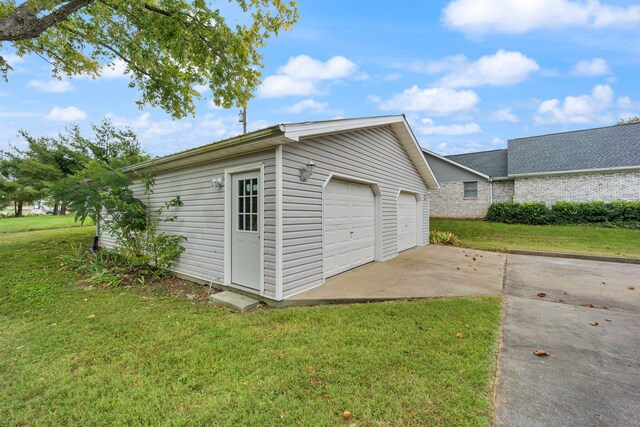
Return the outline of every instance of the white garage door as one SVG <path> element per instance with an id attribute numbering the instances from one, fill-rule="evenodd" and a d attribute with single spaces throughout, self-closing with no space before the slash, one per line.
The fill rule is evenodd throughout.
<path id="1" fill-rule="evenodd" d="M 325 189 L 323 213 L 324 217 L 324 267 L 325 277 L 329 277 L 374 260 L 375 256 L 375 196 L 370 186 L 341 180 L 331 180 Z"/>
<path id="2" fill-rule="evenodd" d="M 406 250 L 417 246 L 417 201 L 414 194 L 401 192 L 398 198 L 398 251 Z"/>

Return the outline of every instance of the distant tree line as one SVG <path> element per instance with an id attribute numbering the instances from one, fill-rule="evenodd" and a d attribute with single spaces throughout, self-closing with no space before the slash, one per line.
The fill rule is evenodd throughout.
<path id="1" fill-rule="evenodd" d="M 47 200 L 52 206 L 54 215 L 65 214 L 68 208 L 83 211 L 92 210 L 86 205 L 92 201 L 92 196 L 100 193 L 104 180 L 112 180 L 120 176 L 122 180 L 127 181 L 119 170 L 126 166 L 147 160 L 151 157 L 143 151 L 135 133 L 130 129 L 118 129 L 109 120 L 104 120 L 98 125 L 93 125 L 94 137 L 91 139 L 83 136 L 78 126 L 72 126 L 56 137 L 44 136 L 34 137 L 26 129 L 19 132 L 25 143 L 25 147 L 12 146 L 10 150 L 0 152 L 0 208 L 5 208 L 13 203 L 15 216 L 23 216 L 23 206 L 39 200 Z"/>

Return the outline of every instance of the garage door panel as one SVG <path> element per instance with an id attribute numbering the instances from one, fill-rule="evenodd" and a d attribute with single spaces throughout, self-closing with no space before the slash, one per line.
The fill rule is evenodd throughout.
<path id="1" fill-rule="evenodd" d="M 370 186 L 361 184 L 338 180 L 331 180 L 325 189 L 323 215 L 324 213 L 324 256 L 325 278 L 374 260 L 375 256 L 375 196 Z"/>
<path id="2" fill-rule="evenodd" d="M 398 197 L 398 211 L 397 220 L 398 228 L 397 233 L 398 251 L 406 250 L 417 246 L 417 226 L 418 220 L 417 201 L 414 194 L 411 193 L 401 192 Z"/>

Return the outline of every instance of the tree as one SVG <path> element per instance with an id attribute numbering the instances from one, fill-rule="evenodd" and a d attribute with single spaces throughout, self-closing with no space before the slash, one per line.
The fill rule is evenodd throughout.
<path id="1" fill-rule="evenodd" d="M 625 119 L 621 119 L 615 124 L 618 125 L 629 124 L 636 123 L 640 123 L 640 116 L 635 116 Z"/>
<path id="2" fill-rule="evenodd" d="M 128 189 L 131 184 L 131 177 L 119 170 L 124 167 L 149 160 L 151 157 L 143 151 L 135 133 L 130 129 L 118 129 L 110 121 L 105 119 L 98 125 L 92 125 L 95 136 L 93 140 L 83 136 L 78 126 L 74 126 L 65 133 L 59 136 L 59 145 L 70 149 L 77 162 L 81 164 L 81 168 L 59 180 L 52 188 L 54 197 L 58 200 L 62 200 L 68 202 L 70 208 L 76 212 L 76 217 L 83 222 L 88 216 L 98 223 L 105 205 L 106 195 L 111 194 L 120 195 L 128 200 L 134 196 Z M 135 203 L 132 198 L 131 204 Z"/>
<path id="3" fill-rule="evenodd" d="M 289 29 L 298 19 L 296 3 L 288 0 L 232 0 L 241 12 L 250 16 L 249 22 L 229 24 L 222 11 L 211 6 L 210 0 L 28 0 L 16 5 L 14 0 L 0 1 L 0 43 L 7 42 L 14 46 L 18 55 L 34 53 L 51 63 L 53 76 L 85 74 L 94 77 L 100 76 L 103 65 L 113 66 L 118 62 L 125 63 L 125 71 L 131 78 L 130 86 L 139 88 L 141 95 L 138 104 L 163 108 L 176 119 L 194 113 L 194 99 L 201 96 L 195 87 L 201 85 L 211 88 L 213 102 L 220 107 L 245 106 L 260 82 L 261 56 L 258 51 L 271 35 L 277 35 L 281 29 Z M 6 81 L 9 65 L 0 55 L 0 74 Z M 247 16 L 240 16 L 239 21 L 244 21 Z"/>

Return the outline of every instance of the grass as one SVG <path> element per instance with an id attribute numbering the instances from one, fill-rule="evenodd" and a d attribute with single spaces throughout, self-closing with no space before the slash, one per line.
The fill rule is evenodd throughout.
<path id="1" fill-rule="evenodd" d="M 538 226 L 496 223 L 474 220 L 467 220 L 431 218 L 431 230 L 450 231 L 456 234 L 463 246 L 478 249 L 503 251 L 509 249 L 516 249 L 614 256 L 640 257 L 640 230 L 601 228 L 592 226 L 570 225 L 563 226 L 553 225 Z"/>
<path id="2" fill-rule="evenodd" d="M 79 222 L 74 222 L 74 215 L 47 215 L 43 216 L 9 217 L 4 218 L 0 216 L 0 234 L 49 229 L 54 229 L 64 227 L 82 227 L 83 225 Z M 85 222 L 84 226 L 92 226 L 93 222 L 89 219 Z"/>
<path id="3" fill-rule="evenodd" d="M 71 244 L 89 244 L 93 230 L 85 227 L 0 235 L 0 421 L 9 425 L 296 425 L 328 426 L 345 425 L 412 425 L 476 426 L 489 425 L 492 411 L 491 396 L 501 305 L 500 298 L 463 298 L 306 308 L 262 309 L 246 314 L 235 314 L 224 309 L 168 296 L 158 289 L 132 288 L 100 289 L 78 285 L 74 272 L 61 268 L 59 255 Z M 353 413 L 348 422 L 341 418 L 345 409 Z"/>

